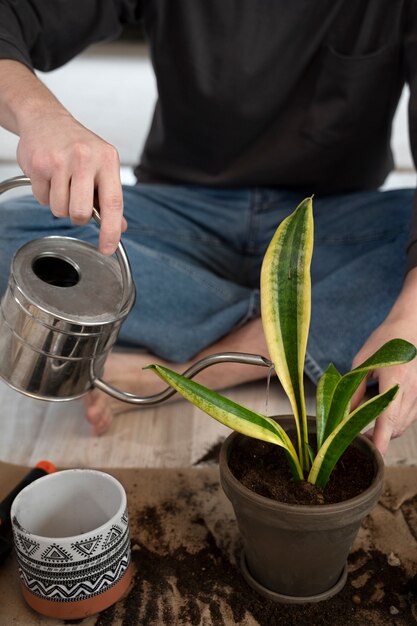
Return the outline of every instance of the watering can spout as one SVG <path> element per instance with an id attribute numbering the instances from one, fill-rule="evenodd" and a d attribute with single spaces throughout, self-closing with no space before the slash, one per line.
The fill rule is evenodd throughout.
<path id="1" fill-rule="evenodd" d="M 117 247 L 116 258 L 105 257 L 91 244 L 69 237 L 52 236 L 31 241 L 23 245 L 14 255 L 7 289 L 1 301 L 0 312 L 0 376 L 8 385 L 24 394 L 35 398 L 53 401 L 63 401 L 81 397 L 95 387 L 122 401 L 139 405 L 152 405 L 164 401 L 176 392 L 170 387 L 158 394 L 142 397 L 118 390 L 101 379 L 105 361 L 117 338 L 120 327 L 134 305 L 135 291 L 128 259 L 122 243 Z M 183 375 L 191 379 L 202 370 L 217 363 L 231 362 L 271 367 L 272 363 L 263 356 L 244 353 L 229 352 L 210 355 L 192 365 Z M 30 178 L 18 176 L 0 183 L 0 194 L 14 188 L 31 184 Z M 93 218 L 100 225 L 100 214 L 93 208 Z"/>
<path id="2" fill-rule="evenodd" d="M 199 373 L 210 366 L 222 363 L 231 362 L 241 364 L 253 365 L 272 368 L 274 364 L 268 359 L 260 355 L 236 352 L 223 352 L 209 355 L 191 365 L 182 375 L 190 379 Z M 174 389 L 169 387 L 157 394 L 149 396 L 142 397 L 126 392 L 120 391 L 102 380 L 95 377 L 92 371 L 92 378 L 95 387 L 101 390 L 119 400 L 139 405 L 153 405 L 163 402 L 176 393 Z"/>

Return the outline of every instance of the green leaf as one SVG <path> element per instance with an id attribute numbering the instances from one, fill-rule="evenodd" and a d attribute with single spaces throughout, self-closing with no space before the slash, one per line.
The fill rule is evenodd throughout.
<path id="1" fill-rule="evenodd" d="M 337 426 L 345 417 L 349 411 L 351 399 L 353 395 L 369 371 L 384 367 L 402 364 L 410 361 L 415 357 L 417 352 L 415 346 L 408 342 L 402 339 L 394 339 L 387 342 L 362 364 L 346 374 L 339 380 L 334 391 L 330 409 L 326 423 L 323 439 L 327 438 Z"/>
<path id="2" fill-rule="evenodd" d="M 307 480 L 319 487 L 324 488 L 328 481 L 330 475 L 342 454 L 362 430 L 375 419 L 385 410 L 395 397 L 399 389 L 399 385 L 395 385 L 383 393 L 371 399 L 359 407 L 344 419 L 324 442 L 318 453 L 314 462 Z"/>
<path id="3" fill-rule="evenodd" d="M 316 453 L 312 446 L 309 443 L 308 448 L 309 458 L 311 463 L 311 465 L 314 461 L 316 454 Z"/>
<path id="4" fill-rule="evenodd" d="M 250 410 L 199 384 L 165 367 L 157 365 L 150 365 L 145 369 L 152 369 L 163 380 L 190 402 L 221 423 L 236 431 L 253 438 L 259 439 L 279 446 L 285 449 L 294 475 L 298 476 L 299 480 L 303 480 L 303 473 L 298 460 L 296 452 L 292 443 L 284 429 L 272 419 Z"/>
<path id="5" fill-rule="evenodd" d="M 336 386 L 342 377 L 332 363 L 331 363 L 320 379 L 317 387 L 316 398 L 316 417 L 317 439 L 317 449 L 319 449 L 323 442 L 324 434 L 327 421 L 334 392 Z"/>
<path id="6" fill-rule="evenodd" d="M 308 437 L 303 375 L 304 365 L 311 311 L 311 288 L 310 269 L 313 245 L 313 224 L 312 199 L 307 197 L 294 212 L 281 223 L 273 237 L 264 258 L 261 273 L 261 307 L 263 328 L 270 356 L 281 383 L 291 403 L 296 423 L 300 462 L 303 469 L 308 469 L 310 465 L 308 449 Z"/>

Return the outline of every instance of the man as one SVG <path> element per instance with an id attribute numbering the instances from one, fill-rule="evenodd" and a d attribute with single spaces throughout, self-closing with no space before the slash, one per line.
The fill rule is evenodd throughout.
<path id="1" fill-rule="evenodd" d="M 120 345 L 145 348 L 150 354 L 124 353 L 111 355 L 104 375 L 110 382 L 130 391 L 152 393 L 157 383 L 140 369 L 151 361 L 176 363 L 178 369 L 205 354 L 226 349 L 266 354 L 259 315 L 259 274 L 263 253 L 277 225 L 306 195 L 315 194 L 315 252 L 312 265 L 313 311 L 305 373 L 316 382 L 330 360 L 342 371 L 362 361 L 388 339 L 402 337 L 417 345 L 417 217 L 408 232 L 414 191 L 377 192 L 393 165 L 389 143 L 392 120 L 405 79 L 410 84 L 410 138 L 414 156 L 417 142 L 417 2 L 413 0 L 301 0 L 287 1 L 175 0 L 0 0 L 0 123 L 20 136 L 17 158 L 22 170 L 31 178 L 33 193 L 43 209 L 30 199 L 4 203 L 2 212 L 1 270 L 7 276 L 11 253 L 28 239 L 69 228 L 67 222 L 52 217 L 69 217 L 89 239 L 95 237 L 90 220 L 95 190 L 101 210 L 100 250 L 106 255 L 115 251 L 121 233 L 130 225 L 123 239 L 141 297 L 121 329 Z M 31 72 L 32 66 L 46 71 L 63 64 L 91 43 L 119 36 L 122 24 L 143 19 L 156 75 L 159 96 L 151 129 L 137 172 L 139 186 L 121 191 L 117 151 L 77 122 Z M 383 454 L 392 436 L 398 436 L 417 416 L 417 362 L 373 372 L 382 392 L 394 382 L 400 382 L 401 394 L 378 421 L 372 438 Z M 263 369 L 221 366 L 206 371 L 199 380 L 214 387 L 227 386 L 266 375 Z M 111 420 L 110 399 L 95 391 L 88 396 L 86 414 L 96 433 L 104 432 Z M 356 394 L 355 403 L 363 397 L 364 387 Z"/>

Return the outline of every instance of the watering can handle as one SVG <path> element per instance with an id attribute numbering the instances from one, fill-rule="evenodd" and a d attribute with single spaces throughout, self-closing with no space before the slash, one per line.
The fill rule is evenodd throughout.
<path id="1" fill-rule="evenodd" d="M 124 248 L 120 241 L 116 250 L 116 255 L 119 262 L 122 277 L 123 291 L 125 297 L 121 308 L 120 315 L 127 314 L 131 303 L 131 295 L 133 288 L 132 276 L 129 261 Z M 6 180 L 0 183 L 0 195 L 9 190 L 23 186 L 31 186 L 31 178 L 21 175 Z M 99 226 L 101 222 L 100 214 L 94 207 L 92 216 Z"/>

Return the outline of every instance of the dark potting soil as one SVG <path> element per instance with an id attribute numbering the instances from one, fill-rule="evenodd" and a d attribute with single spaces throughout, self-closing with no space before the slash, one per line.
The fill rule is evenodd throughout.
<path id="1" fill-rule="evenodd" d="M 147 536 L 146 544 L 136 536 L 132 538 L 134 549 L 132 555 L 136 573 L 130 593 L 122 602 L 122 611 L 111 608 L 100 614 L 95 626 L 110 626 L 114 623 L 124 626 L 225 626 L 245 624 L 249 615 L 260 626 L 346 626 L 350 624 L 357 626 L 411 626 L 416 623 L 417 607 L 417 581 L 408 579 L 403 567 L 390 565 L 387 555 L 375 550 L 368 552 L 360 549 L 349 556 L 350 571 L 346 585 L 337 596 L 321 603 L 304 605 L 281 605 L 262 598 L 246 584 L 240 572 L 225 550 L 219 547 L 204 518 L 196 515 L 191 519 L 197 534 L 202 535 L 198 551 L 183 546 L 169 550 L 169 534 L 171 530 L 166 522 L 168 510 L 172 512 L 172 502 L 166 502 L 157 507 L 146 507 L 139 512 L 137 520 L 143 533 Z M 190 493 L 190 504 L 194 496 Z"/>
<path id="2" fill-rule="evenodd" d="M 283 449 L 275 445 L 252 439 L 248 439 L 242 444 L 232 448 L 229 459 L 229 466 L 233 474 L 244 486 L 258 494 L 281 502 L 308 505 L 337 503 L 355 497 L 369 487 L 374 476 L 374 469 L 372 461 L 359 449 L 352 446 L 345 451 L 331 475 L 329 481 L 324 490 L 317 487 L 306 481 L 295 483 L 293 478 Z"/>

